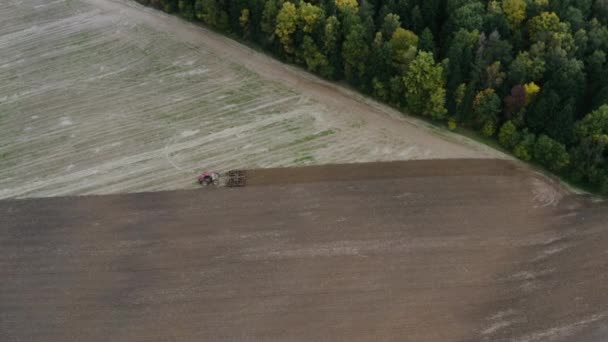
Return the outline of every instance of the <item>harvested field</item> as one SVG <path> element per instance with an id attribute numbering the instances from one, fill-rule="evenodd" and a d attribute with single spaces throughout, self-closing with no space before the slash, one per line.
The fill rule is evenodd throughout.
<path id="1" fill-rule="evenodd" d="M 193 172 L 203 167 L 223 171 L 233 168 L 253 168 L 314 164 L 415 159 L 504 157 L 499 153 L 461 137 L 438 131 L 415 119 L 405 118 L 397 112 L 267 57 L 217 34 L 126 0 L 71 0 L 67 1 L 23 0 L 0 2 L 0 177 L 0 198 L 54 196 L 73 194 L 98 194 L 191 188 L 195 186 Z"/>
<path id="2" fill-rule="evenodd" d="M 568 194 L 517 164 L 498 160 L 449 160 L 325 166 L 297 169 L 249 170 L 247 187 L 69 198 L 0 201 L 0 334 L 4 341 L 496 341 L 534 342 L 539 341 L 599 342 L 608 340 L 608 275 L 606 205 Z"/>

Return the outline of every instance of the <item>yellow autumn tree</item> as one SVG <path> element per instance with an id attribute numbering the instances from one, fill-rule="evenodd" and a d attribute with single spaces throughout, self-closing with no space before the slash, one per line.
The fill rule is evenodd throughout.
<path id="1" fill-rule="evenodd" d="M 528 105 L 540 91 L 541 90 L 540 86 L 539 86 L 533 82 L 531 82 L 526 84 L 525 83 L 524 87 L 526 95 L 526 105 Z"/>
<path id="2" fill-rule="evenodd" d="M 315 26 L 322 14 L 322 9 L 319 7 L 307 2 L 302 2 L 299 9 L 299 17 L 301 21 L 302 29 L 304 32 L 308 33 L 312 32 Z"/>
<path id="3" fill-rule="evenodd" d="M 409 64 L 416 56 L 419 39 L 414 32 L 401 28 L 397 28 L 394 32 L 389 42 L 390 44 L 393 56 L 393 61 L 396 67 L 400 69 L 403 73 L 406 71 Z"/>
<path id="4" fill-rule="evenodd" d="M 536 16 L 530 19 L 528 27 L 531 40 L 536 41 L 540 40 L 545 33 L 560 32 L 561 30 L 560 24 L 561 24 L 559 16 L 553 12 L 543 12 Z"/>
<path id="5" fill-rule="evenodd" d="M 351 9 L 358 9 L 358 4 L 357 0 L 336 0 L 336 5 L 340 10 Z"/>
<path id="6" fill-rule="evenodd" d="M 504 13 L 512 29 L 517 29 L 526 18 L 526 2 L 523 0 L 503 0 L 502 7 Z"/>
<path id="7" fill-rule="evenodd" d="M 289 54 L 293 54 L 295 50 L 293 46 L 292 36 L 296 29 L 298 19 L 296 6 L 290 2 L 284 2 L 283 5 L 276 18 L 276 25 L 275 32 L 279 38 L 280 41 L 283 46 L 285 51 Z"/>

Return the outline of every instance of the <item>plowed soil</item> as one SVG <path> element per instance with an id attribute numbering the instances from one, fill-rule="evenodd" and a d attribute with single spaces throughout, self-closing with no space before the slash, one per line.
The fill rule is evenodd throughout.
<path id="1" fill-rule="evenodd" d="M 606 341 L 608 317 L 608 234 L 606 205 L 568 194 L 551 182 L 509 161 L 456 160 L 452 161 L 421 161 L 248 171 L 248 186 L 241 188 L 215 188 L 139 194 L 0 201 L 0 336 L 2 341 L 488 341 L 573 341 L 592 342 Z"/>

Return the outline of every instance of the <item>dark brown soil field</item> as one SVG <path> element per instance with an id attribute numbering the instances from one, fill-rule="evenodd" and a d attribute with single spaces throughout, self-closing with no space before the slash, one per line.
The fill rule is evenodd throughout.
<path id="1" fill-rule="evenodd" d="M 247 187 L 85 197 L 0 201 L 0 341 L 469 341 L 568 341 L 595 342 L 608 340 L 608 234 L 606 205 L 581 196 L 570 195 L 517 163 L 489 160 L 452 160 L 328 166 L 309 168 L 248 171 Z"/>

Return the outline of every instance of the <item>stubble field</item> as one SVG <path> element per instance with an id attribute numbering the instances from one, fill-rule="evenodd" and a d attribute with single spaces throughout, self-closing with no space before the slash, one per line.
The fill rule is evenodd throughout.
<path id="1" fill-rule="evenodd" d="M 1 2 L 0 7 L 0 178 L 0 198 L 51 196 L 74 194 L 98 194 L 194 188 L 194 172 L 203 168 L 219 170 L 332 163 L 416 159 L 504 157 L 499 153 L 461 137 L 438 131 L 415 119 L 405 118 L 397 112 L 267 57 L 217 34 L 126 0 L 82 0 L 60 1 L 26 0 Z"/>

